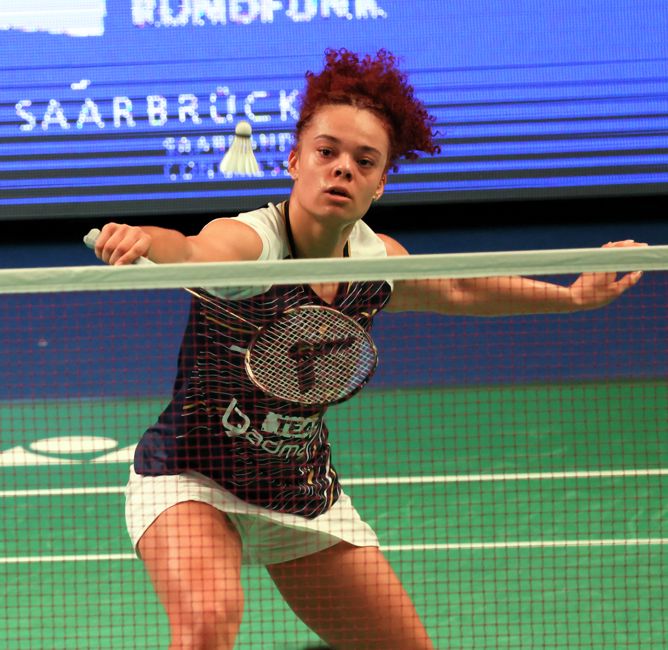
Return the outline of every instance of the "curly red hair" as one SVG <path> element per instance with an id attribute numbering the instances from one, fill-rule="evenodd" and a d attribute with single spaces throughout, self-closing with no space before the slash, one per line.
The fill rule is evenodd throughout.
<path id="1" fill-rule="evenodd" d="M 362 58 L 356 53 L 343 49 L 338 50 L 326 49 L 325 54 L 325 65 L 321 73 L 306 72 L 306 87 L 301 97 L 300 116 L 296 128 L 297 143 L 305 128 L 320 107 L 332 104 L 345 104 L 369 110 L 376 114 L 386 125 L 390 142 L 388 168 L 398 169 L 396 163 L 399 158 L 414 159 L 418 157 L 417 151 L 433 154 L 440 152 L 440 147 L 435 144 L 433 128 L 436 119 L 428 113 L 423 103 L 414 96 L 414 88 L 408 83 L 407 76 L 397 68 L 396 56 L 385 50 L 380 50 L 374 57 L 367 55 Z"/>

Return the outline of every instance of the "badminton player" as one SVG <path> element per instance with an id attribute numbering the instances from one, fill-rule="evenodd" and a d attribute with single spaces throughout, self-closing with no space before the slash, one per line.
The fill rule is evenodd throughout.
<path id="1" fill-rule="evenodd" d="M 317 303 L 355 314 L 366 329 L 380 309 L 487 315 L 564 312 L 600 307 L 616 298 L 639 280 L 639 274 L 600 274 L 584 274 L 570 288 L 517 277 L 467 280 L 328 283 L 298 287 L 260 287 L 252 295 L 208 296 L 225 308 L 215 320 L 195 297 L 181 350 L 172 401 L 139 441 L 127 490 L 127 519 L 130 536 L 168 615 L 172 649 L 232 649 L 245 609 L 240 577 L 242 564 L 263 564 L 288 604 L 305 624 L 336 650 L 433 650 L 434 645 L 404 587 L 380 550 L 375 533 L 360 517 L 339 484 L 321 412 L 269 401 L 241 379 L 243 358 L 225 336 L 239 324 L 225 316 L 228 309 L 258 310 L 265 319 L 289 306 Z M 382 257 L 408 254 L 397 240 L 375 233 L 361 220 L 372 204 L 382 196 L 388 175 L 401 158 L 415 158 L 417 152 L 435 154 L 434 123 L 389 52 L 364 57 L 342 50 L 326 52 L 323 71 L 307 74 L 294 148 L 288 156 L 293 187 L 288 200 L 234 217 L 213 220 L 196 236 L 186 237 L 176 231 L 109 223 L 103 227 L 94 251 L 105 263 L 123 265 L 145 256 L 156 263 L 301 258 Z M 209 378 L 206 372 L 212 356 L 228 371 Z M 628 240 L 607 246 L 640 245 Z"/>

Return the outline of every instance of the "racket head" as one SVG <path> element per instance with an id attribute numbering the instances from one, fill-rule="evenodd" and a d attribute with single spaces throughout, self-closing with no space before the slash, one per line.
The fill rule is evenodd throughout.
<path id="1" fill-rule="evenodd" d="M 335 309 L 323 306 L 309 305 L 285 310 L 277 320 L 259 329 L 247 349 L 245 357 L 246 372 L 252 383 L 266 393 L 279 399 L 304 406 L 323 407 L 340 403 L 350 398 L 364 386 L 374 374 L 378 361 L 377 349 L 370 336 L 359 323 Z"/>

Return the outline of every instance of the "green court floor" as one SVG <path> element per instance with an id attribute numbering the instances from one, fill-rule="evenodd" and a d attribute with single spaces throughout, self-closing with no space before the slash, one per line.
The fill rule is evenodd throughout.
<path id="1" fill-rule="evenodd" d="M 668 538 L 665 491 L 668 484 L 668 386 L 658 381 L 416 391 L 367 391 L 328 414 L 336 466 L 360 513 L 377 530 L 384 550 L 410 592 L 439 649 L 660 649 L 668 647 Z M 41 650 L 167 648 L 166 620 L 126 537 L 123 520 L 123 487 L 134 442 L 161 407 L 160 400 L 88 400 L 0 403 L 0 493 L 2 497 L 0 649 Z M 238 649 L 298 650 L 318 641 L 285 606 L 262 568 L 245 571 L 247 605 Z"/>

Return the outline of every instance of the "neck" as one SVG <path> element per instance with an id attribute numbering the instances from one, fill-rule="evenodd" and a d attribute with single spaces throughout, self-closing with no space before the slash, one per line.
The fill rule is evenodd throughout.
<path id="1" fill-rule="evenodd" d="M 291 199 L 285 204 L 288 208 L 286 215 L 289 220 L 289 227 L 292 232 L 294 250 L 293 255 L 298 258 L 327 258 L 344 257 L 347 241 L 355 223 L 339 223 L 334 225 L 327 223 L 308 213 L 295 201 Z"/>

